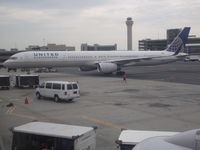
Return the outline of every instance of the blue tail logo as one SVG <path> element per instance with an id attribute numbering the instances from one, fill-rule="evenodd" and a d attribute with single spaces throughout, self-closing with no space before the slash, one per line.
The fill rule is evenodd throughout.
<path id="1" fill-rule="evenodd" d="M 182 47 L 184 47 L 188 39 L 188 36 L 190 31 L 190 27 L 185 27 L 177 36 L 166 50 L 172 52 L 174 52 L 174 55 L 177 55 L 182 49 Z"/>

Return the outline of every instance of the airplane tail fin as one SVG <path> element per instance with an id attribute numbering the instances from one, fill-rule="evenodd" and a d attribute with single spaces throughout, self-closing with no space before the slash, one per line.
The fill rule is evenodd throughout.
<path id="1" fill-rule="evenodd" d="M 173 52 L 174 52 L 174 55 L 176 55 L 181 51 L 182 47 L 184 47 L 188 39 L 188 36 L 190 31 L 190 27 L 185 27 L 177 36 L 166 50 L 166 51 Z"/>

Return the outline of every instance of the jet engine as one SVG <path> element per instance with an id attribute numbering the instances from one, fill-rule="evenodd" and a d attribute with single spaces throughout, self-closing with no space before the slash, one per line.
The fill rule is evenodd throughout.
<path id="1" fill-rule="evenodd" d="M 113 63 L 99 63 L 97 67 L 97 70 L 100 72 L 105 73 L 105 74 L 114 72 L 118 70 L 118 68 L 117 64 Z"/>
<path id="2" fill-rule="evenodd" d="M 80 69 L 80 71 L 92 71 L 97 69 L 97 67 L 95 66 L 81 66 Z"/>

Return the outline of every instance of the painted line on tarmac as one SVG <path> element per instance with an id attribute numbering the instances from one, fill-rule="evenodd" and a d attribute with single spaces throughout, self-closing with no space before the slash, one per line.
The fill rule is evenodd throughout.
<path id="1" fill-rule="evenodd" d="M 98 120 L 98 119 L 86 116 L 81 116 L 81 118 L 86 120 L 91 121 L 96 123 L 101 124 L 105 126 L 106 126 L 119 129 L 128 129 L 126 127 L 113 124 L 112 123 L 101 120 Z"/>
<path id="2" fill-rule="evenodd" d="M 37 119 L 38 117 L 27 115 L 15 113 L 11 113 L 13 114 L 9 114 L 11 115 L 22 118 L 33 119 Z"/>
<path id="3" fill-rule="evenodd" d="M 20 102 L 24 103 L 25 99 L 12 99 L 4 100 L 6 99 L 2 100 L 4 99 L 0 99 L 0 102 L 5 102 L 3 103 L 7 102 L 5 103 L 14 102 Z M 32 102 L 34 100 L 28 99 L 28 102 Z"/>
<path id="4" fill-rule="evenodd" d="M 8 100 L 8 102 L 14 102 L 25 103 L 25 99 L 11 99 L 13 100 Z M 34 101 L 32 99 L 28 99 L 28 103 L 30 103 Z"/>
<path id="5" fill-rule="evenodd" d="M 25 103 L 25 99 L 27 98 L 23 99 L 17 99 L 14 101 L 18 101 L 24 103 Z M 28 103 L 30 103 L 34 100 L 28 98 L 27 97 Z"/>
<path id="6" fill-rule="evenodd" d="M 80 116 L 47 116 L 43 117 L 36 117 L 39 119 L 79 119 L 82 117 Z"/>
<path id="7" fill-rule="evenodd" d="M 38 116 L 39 117 L 35 116 L 21 114 L 15 113 L 12 112 L 16 109 L 12 110 L 10 110 L 8 114 L 18 117 L 22 118 L 33 119 L 81 119 L 97 123 L 98 124 L 104 125 L 105 126 L 114 128 L 119 129 L 129 129 L 123 126 L 117 125 L 116 125 L 110 122 L 102 121 L 104 120 L 99 120 L 95 118 L 83 115 L 79 116 L 46 116 L 42 117 Z"/>
<path id="8" fill-rule="evenodd" d="M 11 99 L 13 100 L 9 100 L 12 101 L 20 101 L 22 99 Z"/>
<path id="9" fill-rule="evenodd" d="M 27 115 L 16 113 L 11 113 L 10 115 L 16 116 L 21 118 L 36 119 L 79 119 L 82 117 L 80 116 L 46 116 L 42 117 L 38 116 Z"/>

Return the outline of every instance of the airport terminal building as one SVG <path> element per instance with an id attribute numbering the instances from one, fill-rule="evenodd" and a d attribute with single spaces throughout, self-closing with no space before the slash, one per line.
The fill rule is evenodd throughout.
<path id="1" fill-rule="evenodd" d="M 63 44 L 59 45 L 55 44 L 47 44 L 47 46 L 41 46 L 35 45 L 31 45 L 26 48 L 27 51 L 75 51 L 75 47 L 73 46 L 67 46 Z"/>
<path id="2" fill-rule="evenodd" d="M 111 45 L 98 45 L 100 44 L 88 45 L 87 43 L 83 43 L 82 45 L 81 43 L 81 51 L 104 51 L 102 50 L 107 51 L 117 50 L 117 44 Z"/>
<path id="3" fill-rule="evenodd" d="M 148 39 L 140 40 L 139 43 L 139 50 L 141 51 L 145 51 L 152 50 L 150 51 L 162 50 L 166 49 L 166 48 L 173 40 L 179 33 L 182 30 L 180 29 L 168 29 L 167 31 L 167 35 L 166 39 L 155 39 L 157 40 Z M 195 37 L 197 36 L 193 35 L 188 38 L 188 43 L 187 41 L 186 48 L 185 47 L 184 52 L 191 54 L 200 54 L 200 37 Z"/>

